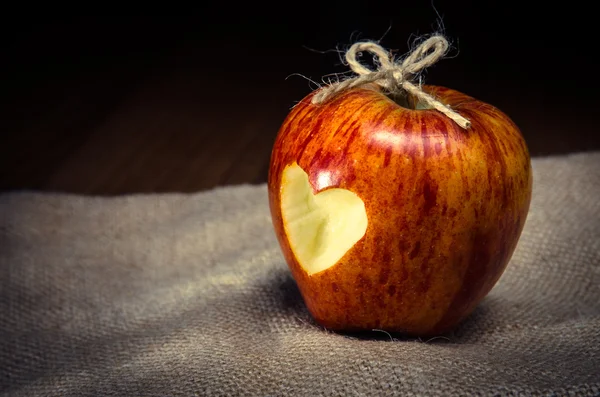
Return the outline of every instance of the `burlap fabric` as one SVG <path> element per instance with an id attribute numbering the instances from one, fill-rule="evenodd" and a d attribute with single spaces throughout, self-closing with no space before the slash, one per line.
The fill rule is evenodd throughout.
<path id="1" fill-rule="evenodd" d="M 524 233 L 505 275 L 472 316 L 452 334 L 432 340 L 405 339 L 377 331 L 364 335 L 342 335 L 324 331 L 312 322 L 284 262 L 272 230 L 265 186 L 237 186 L 191 195 L 145 195 L 107 198 L 25 193 L 0 195 L 0 396 L 218 396 L 553 395 L 600 396 L 600 153 L 534 159 L 534 197 Z"/>

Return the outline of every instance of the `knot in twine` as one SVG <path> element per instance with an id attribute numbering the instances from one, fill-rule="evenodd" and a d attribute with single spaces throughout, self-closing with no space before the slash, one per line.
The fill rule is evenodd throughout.
<path id="1" fill-rule="evenodd" d="M 418 86 L 412 83 L 410 79 L 419 72 L 437 62 L 446 52 L 449 46 L 447 41 L 444 37 L 437 35 L 429 38 L 421 44 L 401 62 L 395 63 L 389 53 L 378 44 L 371 42 L 361 42 L 353 44 L 346 53 L 346 60 L 351 69 L 358 75 L 357 77 L 334 83 L 322 89 L 312 97 L 312 104 L 320 104 L 343 91 L 349 89 L 370 83 L 375 83 L 392 93 L 403 90 L 411 94 L 432 108 L 439 111 L 454 121 L 460 126 L 465 129 L 471 125 L 470 121 L 430 95 L 426 93 Z M 357 59 L 357 53 L 365 51 L 375 54 L 379 63 L 379 70 L 371 70 L 360 63 Z"/>

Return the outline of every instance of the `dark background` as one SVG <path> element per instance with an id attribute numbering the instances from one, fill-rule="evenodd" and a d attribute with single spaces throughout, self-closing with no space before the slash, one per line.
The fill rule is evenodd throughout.
<path id="1" fill-rule="evenodd" d="M 412 36 L 442 30 L 453 43 L 452 53 L 426 72 L 425 82 L 454 88 L 491 103 L 508 113 L 523 131 L 533 157 L 600 149 L 600 135 L 597 130 L 598 104 L 598 42 L 592 8 L 581 3 L 544 4 L 510 1 L 494 5 L 487 2 L 416 1 L 409 3 L 390 2 L 322 4 L 279 3 L 280 10 L 251 14 L 234 3 L 210 4 L 201 9 L 180 13 L 187 16 L 117 17 L 20 16 L 5 17 L 2 38 L 2 110 L 0 121 L 0 190 L 27 189 L 92 194 L 114 194 L 160 192 L 194 192 L 222 185 L 265 182 L 272 141 L 291 106 L 315 87 L 295 72 L 317 81 L 329 73 L 346 71 L 334 49 L 343 49 L 359 39 L 381 40 L 383 46 L 406 53 Z"/>

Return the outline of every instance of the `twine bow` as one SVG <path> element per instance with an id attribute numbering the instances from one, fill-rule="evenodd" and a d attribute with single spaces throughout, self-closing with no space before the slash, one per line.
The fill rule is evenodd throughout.
<path id="1" fill-rule="evenodd" d="M 353 44 L 346 53 L 346 59 L 350 67 L 358 76 L 353 78 L 334 83 L 322 89 L 312 97 L 312 103 L 319 104 L 345 90 L 374 82 L 390 92 L 395 92 L 402 89 L 418 98 L 422 102 L 439 111 L 454 121 L 460 126 L 465 129 L 470 126 L 470 121 L 422 90 L 419 86 L 412 83 L 410 79 L 419 72 L 437 62 L 448 51 L 448 41 L 442 36 L 437 35 L 429 38 L 421 44 L 401 62 L 394 63 L 392 56 L 378 44 L 371 42 L 361 42 Z M 378 69 L 374 71 L 361 64 L 357 59 L 357 53 L 366 51 L 376 55 L 380 65 Z"/>

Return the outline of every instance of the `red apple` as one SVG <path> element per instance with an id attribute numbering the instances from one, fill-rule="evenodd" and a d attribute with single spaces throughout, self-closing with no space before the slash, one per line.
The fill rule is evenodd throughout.
<path id="1" fill-rule="evenodd" d="M 528 213 L 532 190 L 532 173 L 527 146 L 517 126 L 499 109 L 454 90 L 435 86 L 422 86 L 423 90 L 451 107 L 470 121 L 471 127 L 465 130 L 439 111 L 406 104 L 391 99 L 374 85 L 346 90 L 322 104 L 312 104 L 310 94 L 293 109 L 283 123 L 273 147 L 268 182 L 269 200 L 273 223 L 282 251 L 309 311 L 317 322 L 332 331 L 353 331 L 378 329 L 420 336 L 438 335 L 451 330 L 471 313 L 501 277 L 517 244 Z"/>

